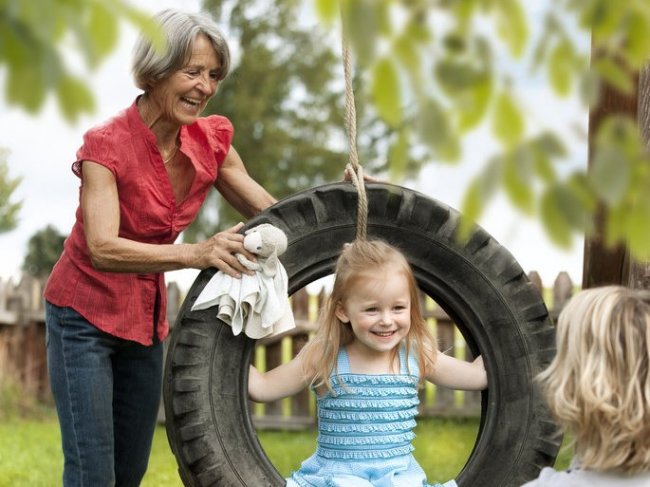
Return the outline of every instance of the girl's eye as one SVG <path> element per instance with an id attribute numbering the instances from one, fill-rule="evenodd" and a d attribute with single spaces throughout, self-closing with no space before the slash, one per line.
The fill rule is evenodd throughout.
<path id="1" fill-rule="evenodd" d="M 369 313 L 376 312 L 377 310 L 377 308 L 375 307 L 369 307 L 371 308 L 366 308 L 365 311 Z"/>

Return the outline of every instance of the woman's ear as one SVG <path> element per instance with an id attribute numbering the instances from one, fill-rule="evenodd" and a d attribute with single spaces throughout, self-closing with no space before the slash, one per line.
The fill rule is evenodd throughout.
<path id="1" fill-rule="evenodd" d="M 335 314 L 338 319 L 342 322 L 345 323 L 349 323 L 349 318 L 348 318 L 344 308 L 340 302 L 336 304 L 335 310 Z"/>

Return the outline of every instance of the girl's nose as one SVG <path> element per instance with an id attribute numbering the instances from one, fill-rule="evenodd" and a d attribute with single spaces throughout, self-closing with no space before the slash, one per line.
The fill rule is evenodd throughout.
<path id="1" fill-rule="evenodd" d="M 385 311 L 381 313 L 380 320 L 382 324 L 388 325 L 392 324 L 392 316 L 390 312 L 391 311 Z"/>

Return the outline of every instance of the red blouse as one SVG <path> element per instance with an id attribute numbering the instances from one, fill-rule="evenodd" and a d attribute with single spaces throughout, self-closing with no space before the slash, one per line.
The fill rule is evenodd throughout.
<path id="1" fill-rule="evenodd" d="M 80 194 L 83 190 L 81 167 L 83 160 L 91 160 L 108 168 L 115 176 L 119 197 L 120 219 L 119 236 L 144 243 L 169 244 L 193 221 L 217 176 L 218 169 L 223 162 L 230 147 L 234 128 L 228 119 L 215 115 L 199 119 L 193 124 L 181 127 L 179 150 L 189 157 L 195 169 L 195 178 L 189 193 L 182 202 L 177 202 L 156 143 L 155 134 L 142 122 L 135 101 L 132 106 L 104 124 L 89 130 L 84 136 L 84 143 L 76 154 L 77 160 L 71 169 L 81 179 Z M 80 204 L 76 212 L 76 221 L 64 245 L 64 250 L 49 278 L 44 293 L 45 298 L 54 305 L 73 308 L 98 328 L 115 336 L 147 345 L 166 337 L 169 329 L 166 313 L 167 300 L 164 273 L 141 274 L 104 272 L 94 269 L 91 263 L 85 236 L 82 212 Z"/>

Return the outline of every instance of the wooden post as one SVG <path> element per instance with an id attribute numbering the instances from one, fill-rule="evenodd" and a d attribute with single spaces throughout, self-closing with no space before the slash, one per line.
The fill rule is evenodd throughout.
<path id="1" fill-rule="evenodd" d="M 304 287 L 292 295 L 291 299 L 295 322 L 302 321 L 308 321 L 309 303 L 309 295 Z M 292 417 L 301 418 L 306 418 L 310 417 L 310 393 L 309 389 L 305 389 L 292 398 L 291 407 L 291 413 Z M 292 357 L 296 356 L 308 341 L 309 335 L 305 332 L 292 336 Z"/>

